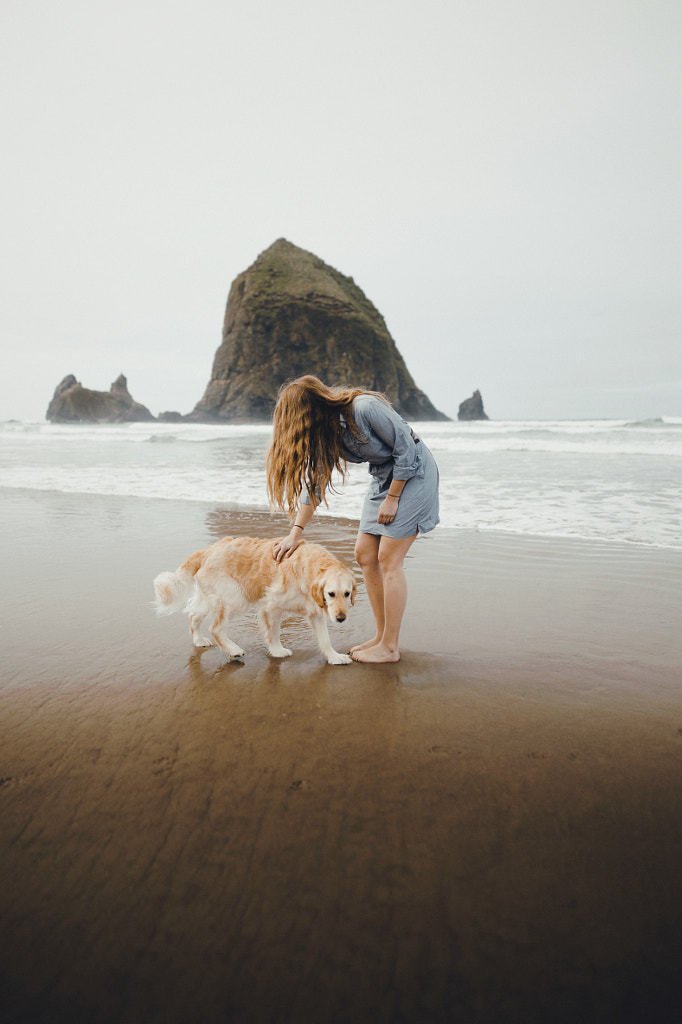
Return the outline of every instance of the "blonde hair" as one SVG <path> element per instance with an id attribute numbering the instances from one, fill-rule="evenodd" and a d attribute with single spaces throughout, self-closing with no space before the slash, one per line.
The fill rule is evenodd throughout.
<path id="1" fill-rule="evenodd" d="M 343 386 L 329 387 L 313 375 L 305 375 L 281 386 L 273 417 L 273 436 L 266 458 L 267 490 L 271 504 L 293 516 L 298 508 L 303 490 L 307 489 L 313 509 L 323 500 L 327 489 L 333 489 L 331 481 L 335 470 L 345 479 L 346 460 L 343 450 L 340 418 L 342 414 L 352 434 L 361 437 L 352 414 L 352 400 L 358 396 L 368 394 L 387 402 L 384 396 L 366 389 Z"/>

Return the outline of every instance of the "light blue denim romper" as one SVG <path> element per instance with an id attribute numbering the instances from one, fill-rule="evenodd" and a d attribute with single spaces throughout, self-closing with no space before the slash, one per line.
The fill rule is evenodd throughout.
<path id="1" fill-rule="evenodd" d="M 372 480 L 362 508 L 359 532 L 401 539 L 431 530 L 439 523 L 438 469 L 434 458 L 424 442 L 415 437 L 409 426 L 390 405 L 372 395 L 360 395 L 353 400 L 353 415 L 360 437 L 350 431 L 342 417 L 342 440 L 348 462 L 357 463 L 368 462 Z M 378 524 L 378 510 L 386 495 L 393 479 L 406 481 L 399 503 L 395 520 L 388 524 Z M 302 497 L 303 503 L 310 503 L 305 492 Z"/>

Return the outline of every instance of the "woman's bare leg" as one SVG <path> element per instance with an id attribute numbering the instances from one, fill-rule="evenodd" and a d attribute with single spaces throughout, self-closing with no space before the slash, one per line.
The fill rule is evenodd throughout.
<path id="1" fill-rule="evenodd" d="M 354 660 L 371 663 L 398 661 L 400 657 L 399 642 L 399 634 L 407 599 L 407 585 L 403 567 L 404 559 L 417 535 L 399 540 L 383 536 L 379 539 L 377 560 L 381 583 L 380 589 L 376 580 L 376 571 L 373 565 L 369 565 L 370 582 L 363 568 L 368 595 L 372 587 L 374 599 L 378 603 L 379 590 L 383 591 L 383 607 L 376 609 L 370 594 L 370 601 L 375 617 L 377 629 L 377 638 L 375 642 L 362 645 L 350 651 Z"/>
<path id="2" fill-rule="evenodd" d="M 355 551 L 355 557 L 362 571 L 368 596 L 376 624 L 376 632 L 374 636 L 363 643 L 353 646 L 350 650 L 351 655 L 358 651 L 375 646 L 382 638 L 384 627 L 384 595 L 382 574 L 379 559 L 380 536 L 370 534 L 359 533 L 356 540 Z"/>

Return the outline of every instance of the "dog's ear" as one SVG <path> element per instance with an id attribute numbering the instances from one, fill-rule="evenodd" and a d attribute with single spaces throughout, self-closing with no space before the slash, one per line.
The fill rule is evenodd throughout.
<path id="1" fill-rule="evenodd" d="M 351 596 L 351 605 L 354 606 L 356 596 L 357 592 L 357 587 L 356 583 L 355 578 L 353 578 Z"/>
<path id="2" fill-rule="evenodd" d="M 314 581 L 311 587 L 311 596 L 321 608 L 325 608 L 324 589 L 324 579 L 319 579 Z"/>

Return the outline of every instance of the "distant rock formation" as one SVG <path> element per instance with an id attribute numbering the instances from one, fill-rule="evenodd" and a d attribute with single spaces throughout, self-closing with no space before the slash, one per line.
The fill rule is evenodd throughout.
<path id="1" fill-rule="evenodd" d="M 310 372 L 329 384 L 345 383 L 383 392 L 401 415 L 410 420 L 445 420 L 450 418 L 436 410 L 426 395 L 417 388 L 379 312 L 353 281 L 308 252 L 280 238 L 259 256 L 254 264 L 235 278 L 228 296 L 222 342 L 215 354 L 210 381 L 202 398 L 186 419 L 197 421 L 262 422 L 270 421 L 281 383 Z"/>
<path id="2" fill-rule="evenodd" d="M 458 414 L 458 420 L 463 421 L 488 420 L 489 418 L 484 411 L 482 397 L 480 391 L 476 390 L 471 397 L 465 400 L 459 405 Z"/>
<path id="3" fill-rule="evenodd" d="M 122 373 L 112 385 L 109 392 L 96 391 L 85 388 L 79 383 L 74 375 L 70 374 L 64 378 L 57 387 L 47 410 L 46 417 L 51 422 L 71 423 L 86 422 L 146 422 L 156 420 L 151 412 L 144 406 L 134 401 L 128 390 L 126 378 Z"/>

